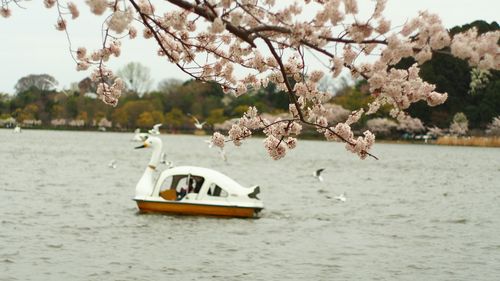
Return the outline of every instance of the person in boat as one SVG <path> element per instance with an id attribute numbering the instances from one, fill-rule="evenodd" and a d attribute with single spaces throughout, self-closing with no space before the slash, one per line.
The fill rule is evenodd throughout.
<path id="1" fill-rule="evenodd" d="M 195 181 L 192 177 L 190 177 L 187 182 L 188 182 L 188 184 L 183 186 L 181 185 L 179 186 L 181 186 L 177 191 L 177 200 L 181 200 L 187 194 L 193 192 L 196 186 Z"/>

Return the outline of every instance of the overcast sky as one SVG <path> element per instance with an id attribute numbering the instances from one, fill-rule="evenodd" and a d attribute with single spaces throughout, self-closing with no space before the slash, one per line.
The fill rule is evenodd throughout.
<path id="1" fill-rule="evenodd" d="M 14 6 L 12 16 L 7 19 L 0 17 L 0 92 L 13 93 L 13 88 L 18 79 L 29 74 L 37 74 L 46 73 L 55 77 L 62 87 L 68 87 L 73 82 L 77 82 L 86 77 L 89 73 L 75 71 L 75 64 L 68 51 L 69 46 L 64 32 L 56 31 L 54 27 L 57 17 L 56 10 L 43 8 L 42 1 L 31 1 L 23 5 L 28 9 L 20 9 Z M 500 21 L 500 0 L 388 0 L 385 16 L 392 21 L 392 25 L 402 24 L 408 19 L 417 15 L 418 11 L 427 10 L 439 14 L 447 28 L 468 23 L 480 19 L 489 22 Z M 189 78 L 174 66 L 156 55 L 157 48 L 151 40 L 136 39 L 130 41 L 125 39 L 121 57 L 112 60 L 110 67 L 115 70 L 132 61 L 138 61 L 150 68 L 155 84 L 165 78 L 176 78 L 184 80 Z M 75 1 L 81 5 L 82 15 L 74 23 L 70 21 L 68 25 L 74 50 L 80 46 L 85 46 L 89 49 L 97 48 L 100 42 L 100 32 L 103 19 L 88 15 L 86 6 L 80 1 Z M 358 0 L 360 11 L 364 8 L 363 4 L 370 0 Z"/>

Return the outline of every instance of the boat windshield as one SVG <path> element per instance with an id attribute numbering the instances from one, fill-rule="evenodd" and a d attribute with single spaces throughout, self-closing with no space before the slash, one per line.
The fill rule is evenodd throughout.
<path id="1" fill-rule="evenodd" d="M 179 200 L 183 198 L 186 194 L 191 193 L 199 193 L 200 190 L 205 180 L 203 177 L 189 174 L 183 175 L 177 175 L 171 176 L 166 178 L 161 185 L 159 195 L 167 200 Z"/>

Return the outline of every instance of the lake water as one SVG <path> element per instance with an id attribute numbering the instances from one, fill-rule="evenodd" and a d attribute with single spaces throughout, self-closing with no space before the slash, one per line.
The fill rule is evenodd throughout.
<path id="1" fill-rule="evenodd" d="M 300 141 L 297 148 L 280 161 L 271 161 L 262 145 L 262 139 L 252 139 L 239 148 L 229 145 L 227 149 L 228 163 L 222 161 L 215 148 L 209 149 L 201 136 L 161 135 L 168 158 L 178 165 L 199 165 L 219 170 L 246 186 L 260 184 L 265 207 L 259 219 L 235 219 L 174 216 L 138 213 L 133 197 L 135 185 L 148 162 L 151 150 L 133 150 L 132 133 L 112 133 L 24 130 L 20 135 L 2 128 L 0 137 L 0 280 L 320 280 L 500 280 L 500 149 L 419 145 L 377 144 L 372 152 L 381 160 L 360 160 L 354 155 L 345 151 L 342 144 L 314 141 Z M 325 168 L 322 184 L 311 176 L 316 168 Z M 347 200 L 344 204 L 331 198 L 345 191 Z M 107 167 L 113 158 L 118 162 L 115 170 Z"/>

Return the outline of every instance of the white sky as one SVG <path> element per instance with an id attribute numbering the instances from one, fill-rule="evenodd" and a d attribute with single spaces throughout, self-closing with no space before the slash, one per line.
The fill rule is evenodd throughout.
<path id="1" fill-rule="evenodd" d="M 69 53 L 67 40 L 64 32 L 57 31 L 54 27 L 57 17 L 56 9 L 44 9 L 42 1 L 31 1 L 23 4 L 28 9 L 20 9 L 14 6 L 12 16 L 7 19 L 0 17 L 0 92 L 13 93 L 13 88 L 18 79 L 29 74 L 39 74 L 46 73 L 55 77 L 62 87 L 68 87 L 73 82 L 77 82 L 88 76 L 89 72 L 76 72 L 75 64 Z M 500 21 L 500 0 L 388 0 L 385 16 L 392 21 L 392 26 L 396 26 L 417 15 L 418 11 L 425 10 L 439 14 L 447 28 L 481 19 L 489 22 Z M 155 84 L 165 78 L 188 79 L 187 75 L 165 60 L 156 55 L 157 48 L 152 40 L 135 39 L 123 41 L 122 55 L 118 58 L 113 58 L 109 65 L 114 71 L 132 61 L 140 62 L 150 68 Z M 69 21 L 68 26 L 74 50 L 80 46 L 84 46 L 88 49 L 93 49 L 98 47 L 101 41 L 100 31 L 103 18 L 88 15 L 86 5 L 81 1 L 76 1 L 81 11 L 81 17 L 74 22 Z M 370 0 L 358 0 L 358 5 L 363 15 L 368 12 L 362 9 L 368 6 L 371 12 L 372 5 L 362 5 Z"/>

